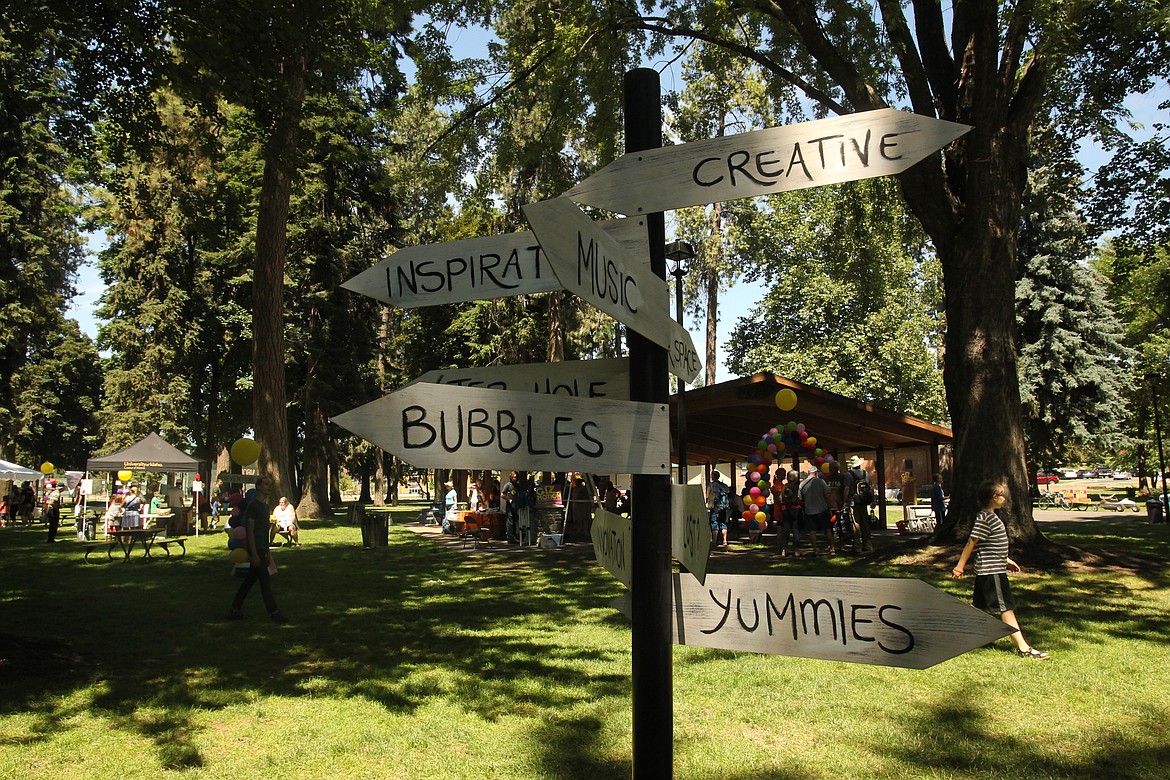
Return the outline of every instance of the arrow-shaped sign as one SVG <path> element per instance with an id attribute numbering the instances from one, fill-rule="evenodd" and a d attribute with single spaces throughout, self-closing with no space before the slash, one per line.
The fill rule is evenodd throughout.
<path id="1" fill-rule="evenodd" d="M 562 287 L 545 262 L 539 243 L 532 231 L 519 232 L 417 246 L 401 249 L 345 282 L 342 287 L 398 307 L 405 308 L 508 297 L 558 290 Z M 597 223 L 599 227 L 611 235 L 634 257 L 647 257 L 647 239 L 644 221 L 636 219 L 616 219 Z"/>
<path id="2" fill-rule="evenodd" d="M 661 404 L 582 398 L 436 384 L 418 383 L 335 417 L 333 421 L 415 466 L 433 468 L 493 469 L 507 463 L 514 469 L 609 473 L 668 474 L 669 423 L 668 408 Z"/>
<path id="3" fill-rule="evenodd" d="M 1013 629 L 999 620 L 917 579 L 881 579 L 709 574 L 702 585 L 692 577 L 675 574 L 674 579 L 674 640 L 677 644 L 919 669 L 931 666 L 1012 633 Z"/>
<path id="4" fill-rule="evenodd" d="M 523 206 L 523 210 L 539 240 L 546 259 L 563 287 L 673 354 L 670 361 L 672 371 L 688 381 L 693 380 L 701 369 L 690 334 L 667 315 L 666 308 L 668 293 L 665 282 L 652 274 L 646 264 L 633 260 L 618 242 L 567 198 L 556 198 Z"/>
<path id="5" fill-rule="evenodd" d="M 594 514 L 591 530 L 591 537 L 596 557 L 599 563 L 628 588 L 631 582 L 632 546 L 632 523 L 630 518 L 610 513 L 599 508 Z"/>
<path id="6" fill-rule="evenodd" d="M 671 492 L 672 549 L 674 557 L 696 578 L 699 584 L 704 584 L 711 545 L 711 536 L 708 516 L 702 487 L 698 485 L 672 485 Z"/>
<path id="7" fill-rule="evenodd" d="M 629 400 L 629 358 L 612 358 L 583 361 L 566 361 L 551 363 L 512 364 L 464 369 L 446 369 L 429 371 L 406 385 L 411 386 L 419 382 L 502 390 L 510 390 L 613 400 Z"/>
<path id="8" fill-rule="evenodd" d="M 625 154 L 565 193 L 572 200 L 618 213 L 636 215 L 900 173 L 970 130 L 969 126 L 888 108 Z"/>

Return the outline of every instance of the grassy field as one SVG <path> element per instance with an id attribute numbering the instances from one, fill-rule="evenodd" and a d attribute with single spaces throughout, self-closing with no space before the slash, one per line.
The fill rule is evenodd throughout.
<path id="1" fill-rule="evenodd" d="M 270 623 L 255 592 L 249 598 L 246 621 L 223 620 L 235 587 L 222 534 L 191 539 L 185 559 L 89 562 L 71 540 L 46 546 L 43 529 L 0 529 L 0 778 L 225 778 L 517 778 L 629 778 L 631 760 L 630 635 L 627 621 L 608 604 L 625 589 L 592 561 L 591 549 L 465 551 L 393 526 L 388 548 L 362 550 L 359 532 L 339 519 L 305 522 L 301 548 L 278 551 L 274 591 L 291 624 Z M 1006 641 L 918 671 L 680 647 L 674 649 L 675 776 L 679 778 L 1170 778 L 1170 679 L 1167 526 L 1148 526 L 1142 516 L 1099 514 L 1091 523 L 1071 521 L 1044 524 L 1052 539 L 1083 549 L 1073 562 L 1015 577 L 1025 633 L 1054 658 L 1041 663 L 1017 658 Z M 711 571 L 921 578 L 966 600 L 971 583 L 946 579 L 958 550 L 929 550 L 904 537 L 882 537 L 872 558 L 778 560 L 759 551 L 714 555 Z M 418 507 L 407 506 L 396 517 L 412 521 Z"/>

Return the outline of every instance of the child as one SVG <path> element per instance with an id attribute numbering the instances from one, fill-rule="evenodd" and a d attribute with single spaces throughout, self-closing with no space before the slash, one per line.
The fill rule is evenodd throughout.
<path id="1" fill-rule="evenodd" d="M 1003 622 L 1016 629 L 1011 636 L 1021 657 L 1039 660 L 1050 658 L 1048 654 L 1031 647 L 1024 639 L 1015 615 L 1015 606 L 1006 571 L 1020 571 L 1020 566 L 1008 557 L 1008 539 L 1005 526 L 995 511 L 1006 503 L 1007 492 L 1005 486 L 991 480 L 980 485 L 977 496 L 983 509 L 977 517 L 970 536 L 952 573 L 952 579 L 962 579 L 968 560 L 974 555 L 975 576 L 973 606 L 993 614 L 998 613 Z"/>

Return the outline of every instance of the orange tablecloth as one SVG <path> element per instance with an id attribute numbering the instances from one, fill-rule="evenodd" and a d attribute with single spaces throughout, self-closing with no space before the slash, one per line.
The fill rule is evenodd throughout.
<path id="1" fill-rule="evenodd" d="M 503 538 L 503 531 L 504 517 L 503 513 L 491 512 L 458 511 L 456 515 L 455 527 L 457 533 L 462 533 L 468 522 L 475 524 L 481 529 L 483 538 L 498 539 Z"/>

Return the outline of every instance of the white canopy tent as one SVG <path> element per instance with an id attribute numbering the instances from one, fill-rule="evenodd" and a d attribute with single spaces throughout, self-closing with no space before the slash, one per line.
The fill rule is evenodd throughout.
<path id="1" fill-rule="evenodd" d="M 12 480 L 16 481 L 29 480 L 41 480 L 43 476 L 40 471 L 23 467 L 17 464 L 0 459 L 0 480 Z"/>

